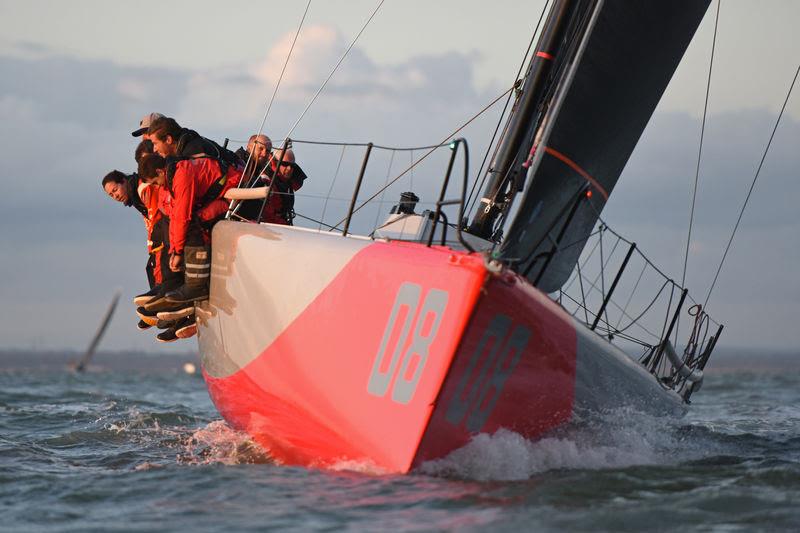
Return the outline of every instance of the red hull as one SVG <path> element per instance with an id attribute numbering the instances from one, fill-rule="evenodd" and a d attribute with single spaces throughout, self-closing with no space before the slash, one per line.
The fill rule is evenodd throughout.
<path id="1" fill-rule="evenodd" d="M 254 247 L 281 256 L 274 235 L 291 242 L 293 231 L 250 226 L 244 233 L 229 223 L 213 237 L 230 245 L 215 247 L 211 305 L 200 314 L 200 336 L 206 380 L 213 401 L 230 425 L 247 431 L 279 461 L 289 464 L 328 467 L 344 462 L 356 462 L 385 471 L 405 472 L 426 460 L 441 457 L 465 444 L 472 435 L 505 427 L 532 439 L 570 419 L 575 395 L 576 333 L 570 317 L 556 304 L 515 275 L 489 273 L 481 256 L 412 244 L 361 241 L 329 281 L 321 282 L 313 297 L 255 353 L 241 355 L 257 345 L 273 319 L 274 298 L 284 298 L 303 284 L 287 283 L 271 288 L 281 294 L 268 297 L 238 292 L 236 278 L 245 274 Z M 264 304 L 261 322 L 243 311 Z M 306 233 L 291 246 L 326 238 Z M 267 231 L 270 239 L 243 239 Z M 219 371 L 217 361 L 227 360 L 227 371 Z"/>

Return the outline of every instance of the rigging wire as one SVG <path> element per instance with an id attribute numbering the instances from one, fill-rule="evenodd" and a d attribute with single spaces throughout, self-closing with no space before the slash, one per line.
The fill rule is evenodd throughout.
<path id="1" fill-rule="evenodd" d="M 279 77 L 266 110 L 259 127 L 256 135 L 261 135 L 272 107 L 283 78 L 294 48 L 310 7 L 312 0 L 308 0 L 306 7 L 294 37 L 285 61 Z M 252 157 L 252 151 L 249 151 L 247 160 L 244 167 L 247 168 Z"/>
<path id="2" fill-rule="evenodd" d="M 413 192 L 413 185 L 414 175 L 413 166 L 412 167 L 410 172 L 409 181 L 409 190 Z M 410 160 L 408 161 L 413 164 L 414 158 L 414 150 L 411 150 L 409 156 L 410 156 Z"/>
<path id="3" fill-rule="evenodd" d="M 718 0 L 715 21 L 710 60 L 709 65 L 702 122 L 696 167 L 696 171 L 692 196 L 689 224 L 685 252 L 681 282 L 681 286 L 685 286 L 685 282 L 688 262 L 688 258 L 692 231 L 696 200 L 696 196 L 698 185 L 701 160 L 708 106 L 712 73 L 720 10 L 721 0 Z"/>
<path id="4" fill-rule="evenodd" d="M 360 147 L 366 147 L 371 144 L 373 149 L 380 149 L 392 151 L 412 151 L 443 147 L 448 145 L 447 143 L 441 144 L 423 146 L 409 147 L 396 147 L 374 144 L 375 143 L 352 142 L 340 142 L 318 141 L 295 139 L 291 139 L 292 144 L 307 144 L 316 145 L 337 146 Z"/>
<path id="5" fill-rule="evenodd" d="M 302 119 L 326 86 L 357 41 L 383 4 L 385 0 L 380 0 L 378 4 L 339 60 L 323 83 L 314 95 L 284 138 L 289 138 Z"/>
<path id="6" fill-rule="evenodd" d="M 378 201 L 378 205 L 376 210 L 376 214 L 374 223 L 374 227 L 377 228 L 378 226 L 381 213 L 381 208 L 383 204 L 386 190 L 384 189 L 381 193 L 380 198 Z M 385 180 L 387 184 L 391 176 L 394 159 L 396 152 L 392 151 L 391 154 Z"/>
<path id="7" fill-rule="evenodd" d="M 302 218 L 311 222 L 319 225 L 319 227 L 320 231 L 323 225 L 331 229 L 335 229 L 332 227 L 320 220 L 317 220 L 313 218 L 303 215 L 300 213 L 295 213 L 296 216 Z"/>
<path id="8" fill-rule="evenodd" d="M 334 175 L 329 189 L 324 201 L 323 208 L 320 218 L 321 221 L 324 220 L 329 200 L 339 174 L 347 146 L 343 144 L 341 152 Z M 321 231 L 322 222 L 320 222 L 319 228 Z"/>
<path id="9" fill-rule="evenodd" d="M 776 132 L 794 87 L 800 71 L 800 66 L 799 64 L 788 91 L 782 107 L 770 136 L 743 204 L 719 265 L 712 283 L 707 294 L 703 307 L 705 309 L 715 286 L 741 220 L 754 188 Z"/>
<path id="10" fill-rule="evenodd" d="M 261 134 L 272 106 L 276 97 L 279 88 L 293 51 L 311 4 L 312 0 L 308 0 L 306 7 L 297 30 L 294 37 L 285 61 L 268 106 L 259 128 L 258 133 Z"/>
<path id="11" fill-rule="evenodd" d="M 472 187 L 465 203 L 465 211 L 467 212 L 472 209 L 478 196 L 473 197 L 476 191 L 483 187 L 488 173 L 482 178 L 480 186 L 478 186 L 478 178 L 481 174 L 486 163 L 491 148 L 494 142 L 507 109 L 511 100 L 512 94 L 510 94 L 500 115 L 495 129 L 480 166 L 478 170 Z M 518 80 L 527 61 L 543 18 L 550 0 L 546 0 L 526 51 L 517 73 L 514 79 Z M 496 147 L 493 156 L 496 155 L 500 143 L 505 135 L 506 131 L 504 128 L 501 140 Z"/>
<path id="12" fill-rule="evenodd" d="M 648 266 L 646 262 L 643 262 L 643 266 L 641 271 L 638 277 L 622 310 L 622 315 L 621 313 L 620 318 L 614 328 L 619 328 L 624 314 L 625 314 L 631 301 L 636 293 L 636 291 L 643 276 Z"/>
<path id="13" fill-rule="evenodd" d="M 368 203 L 374 199 L 386 189 L 405 175 L 434 152 L 440 146 L 445 144 L 463 129 L 489 109 L 496 103 L 514 89 L 513 86 L 502 93 L 460 126 L 446 137 L 437 145 L 431 148 L 422 156 L 384 186 L 353 210 L 352 214 L 354 214 L 364 207 Z M 346 217 L 333 226 L 337 228 L 348 219 Z"/>

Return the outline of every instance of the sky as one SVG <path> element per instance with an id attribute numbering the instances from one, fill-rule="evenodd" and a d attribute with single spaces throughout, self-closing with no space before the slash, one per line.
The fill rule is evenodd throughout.
<path id="1" fill-rule="evenodd" d="M 144 2 L 0 0 L 0 184 L 5 192 L 0 198 L 0 300 L 5 310 L 0 326 L 0 348 L 81 349 L 87 345 L 116 287 L 122 288 L 124 302 L 145 289 L 144 227 L 138 214 L 107 199 L 98 182 L 109 169 L 133 171 L 135 140 L 129 136 L 143 114 L 158 110 L 214 139 L 244 139 L 259 126 L 306 5 L 306 1 Z M 422 146 L 438 142 L 512 85 L 544 2 L 387 0 L 292 134 L 294 139 L 367 142 L 398 146 Z M 800 36 L 792 26 L 800 17 L 800 3 L 774 0 L 757 4 L 740 0 L 722 1 L 687 281 L 692 293 L 706 294 L 800 58 Z M 800 95 L 793 94 L 713 294 L 709 312 L 726 326 L 722 346 L 764 349 L 798 349 L 800 337 L 794 320 L 800 310 L 798 195 Z M 617 230 L 633 240 L 667 272 L 679 279 L 682 268 L 716 6 L 713 2 L 602 215 Z M 313 0 L 264 130 L 276 140 L 286 135 L 379 1 Z M 297 144 L 295 153 L 311 178 L 298 199 L 298 212 L 330 221 L 343 211 L 362 152 Z M 158 345 L 149 332 L 136 331 L 133 305 L 123 303 L 102 346 L 108 349 L 161 350 L 194 349 L 186 344 Z M 398 192 L 413 186 L 425 200 L 435 194 L 445 156 L 437 153 L 386 194 L 385 203 L 390 205 Z M 500 114 L 497 105 L 460 133 L 469 139 L 474 173 Z M 414 153 L 375 155 L 365 189 L 373 191 L 408 165 Z M 358 222 L 365 228 L 383 214 L 366 208 Z M 330 191 L 334 198 L 327 205 L 320 199 Z"/>

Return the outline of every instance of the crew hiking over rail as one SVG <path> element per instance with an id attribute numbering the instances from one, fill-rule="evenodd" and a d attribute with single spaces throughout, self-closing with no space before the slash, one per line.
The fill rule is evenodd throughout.
<path id="1" fill-rule="evenodd" d="M 234 152 L 159 113 L 151 113 L 142 118 L 132 136 L 142 138 L 134 153 L 138 171 L 128 174 L 114 169 L 100 180 L 104 191 L 114 200 L 137 210 L 143 217 L 147 234 L 148 261 L 146 267 L 149 290 L 133 298 L 139 320 L 137 327 L 144 330 L 155 326 L 162 331 L 155 336 L 159 342 L 170 342 L 196 335 L 195 303 L 208 298 L 211 268 L 211 233 L 214 226 L 233 207 L 235 220 L 291 225 L 294 217 L 294 194 L 302 185 L 307 176 L 296 163 L 292 149 L 273 150 L 270 138 L 264 134 L 252 135 L 247 145 Z M 257 195 L 237 203 L 226 192 L 238 186 L 259 187 Z"/>

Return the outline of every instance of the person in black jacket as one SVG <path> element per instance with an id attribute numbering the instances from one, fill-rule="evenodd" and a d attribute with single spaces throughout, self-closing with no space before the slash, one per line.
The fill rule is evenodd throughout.
<path id="1" fill-rule="evenodd" d="M 147 210 L 140 198 L 137 190 L 139 181 L 138 174 L 134 173 L 129 175 L 117 170 L 109 172 L 103 179 L 101 183 L 104 190 L 111 198 L 123 204 L 127 207 L 133 207 L 138 211 L 146 218 L 148 214 Z"/>
<path id="2" fill-rule="evenodd" d="M 263 173 L 259 176 L 257 185 L 269 185 L 271 190 L 266 201 L 257 200 L 260 213 L 256 211 L 255 216 L 243 217 L 252 220 L 259 220 L 263 222 L 285 225 L 292 225 L 292 221 L 295 215 L 294 210 L 295 191 L 301 188 L 307 176 L 296 162 L 294 153 L 292 149 L 282 150 L 278 149 L 274 151 Z"/>
<path id="3" fill-rule="evenodd" d="M 260 134 L 251 136 L 246 147 L 240 147 L 235 153 L 239 160 L 246 165 L 243 174 L 242 182 L 243 186 L 250 183 L 254 178 L 263 174 L 269 162 L 272 150 L 272 144 L 271 139 L 266 135 Z"/>
<path id="4" fill-rule="evenodd" d="M 172 117 L 162 117 L 153 121 L 148 130 L 147 134 L 153 145 L 154 152 L 165 158 L 179 159 L 197 156 L 209 157 L 226 162 L 229 166 L 239 167 L 243 164 L 233 152 L 220 146 L 215 142 L 199 135 L 196 131 L 181 127 Z"/>
<path id="5" fill-rule="evenodd" d="M 257 179 L 259 186 L 265 177 L 272 155 L 272 143 L 268 135 L 251 135 L 246 148 L 241 146 L 236 152 L 237 157 L 246 164 L 240 184 L 241 187 L 255 186 Z M 237 218 L 253 221 L 257 219 L 263 206 L 263 200 L 246 200 L 241 202 L 235 212 Z"/>
<path id="6" fill-rule="evenodd" d="M 145 225 L 148 230 L 148 248 L 152 248 L 152 234 L 148 210 L 142 201 L 138 192 L 139 179 L 136 173 L 128 175 L 118 170 L 114 170 L 105 175 L 101 182 L 104 191 L 114 200 L 121 203 L 127 207 L 133 207 L 144 217 Z M 147 297 L 152 297 L 155 293 L 153 292 L 161 282 L 161 272 L 157 272 L 158 264 L 156 256 L 148 250 L 148 259 L 145 269 L 150 291 L 136 297 L 134 303 L 141 303 L 138 299 L 142 300 Z M 146 329 L 154 324 L 140 320 L 137 326 L 140 329 Z"/>

